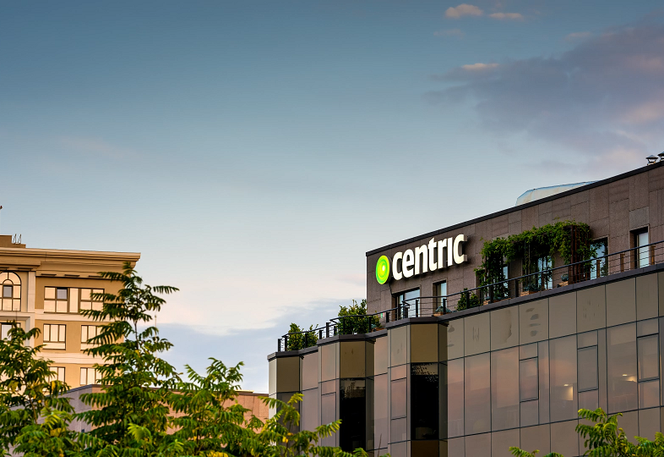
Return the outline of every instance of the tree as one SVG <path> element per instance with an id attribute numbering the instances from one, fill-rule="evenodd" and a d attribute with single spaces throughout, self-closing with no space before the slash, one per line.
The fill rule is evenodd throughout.
<path id="1" fill-rule="evenodd" d="M 583 423 L 576 426 L 575 430 L 584 440 L 584 444 L 588 450 L 583 454 L 590 457 L 664 457 L 664 435 L 658 432 L 656 433 L 655 442 L 641 437 L 636 437 L 637 444 L 630 442 L 627 438 L 622 428 L 618 428 L 618 418 L 622 413 L 607 415 L 601 407 L 593 411 L 584 409 L 579 410 L 579 417 L 594 424 Z M 517 447 L 509 447 L 512 454 L 517 457 L 533 457 L 540 451 L 530 453 Z M 561 454 L 551 453 L 543 457 L 563 457 Z"/>
<path id="2" fill-rule="evenodd" d="M 338 334 L 357 334 L 368 333 L 379 327 L 380 323 L 377 316 L 367 316 L 367 303 L 365 298 L 359 304 L 356 300 L 352 300 L 352 304 L 347 307 L 340 305 L 338 316 Z"/>
<path id="3" fill-rule="evenodd" d="M 166 300 L 154 294 L 171 294 L 179 289 L 169 286 L 152 286 L 145 284 L 127 261 L 122 272 L 102 272 L 100 277 L 122 283 L 122 288 L 116 293 L 93 294 L 95 300 L 103 300 L 103 310 L 82 310 L 83 314 L 99 322 L 104 322 L 98 335 L 89 341 L 97 346 L 86 349 L 86 353 L 103 358 L 104 364 L 95 366 L 100 376 L 101 392 L 82 394 L 81 400 L 94 408 L 76 415 L 93 426 L 86 446 L 92 451 L 106 450 L 112 453 L 121 453 L 133 448 L 139 455 L 146 450 L 144 437 L 149 435 L 154 446 L 160 446 L 158 440 L 166 437 L 169 424 L 169 396 L 179 380 L 175 368 L 157 355 L 173 347 L 171 343 L 160 337 L 158 329 L 154 326 L 143 327 L 154 319 L 151 314 L 160 311 Z"/>
<path id="4" fill-rule="evenodd" d="M 21 446 L 20 452 L 29 453 L 40 446 L 39 441 L 44 438 L 43 433 L 52 433 L 58 440 L 49 447 L 63 451 L 73 450 L 73 434 L 61 432 L 69 423 L 73 409 L 70 405 L 69 399 L 60 395 L 69 389 L 66 384 L 55 379 L 55 374 L 49 367 L 51 362 L 40 357 L 39 353 L 43 346 L 30 347 L 29 342 L 41 332 L 36 328 L 26 331 L 16 324 L 9 330 L 8 339 L 0 339 L 0 452 L 7 453 L 15 446 Z M 38 423 L 45 418 L 45 424 Z"/>

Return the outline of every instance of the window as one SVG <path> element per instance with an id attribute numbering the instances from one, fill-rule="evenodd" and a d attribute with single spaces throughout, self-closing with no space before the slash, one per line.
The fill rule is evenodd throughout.
<path id="1" fill-rule="evenodd" d="M 419 289 L 409 291 L 405 292 L 395 295 L 395 307 L 399 309 L 398 313 L 403 313 L 408 312 L 410 317 L 416 316 L 419 308 L 419 301 L 420 293 Z"/>
<path id="2" fill-rule="evenodd" d="M 92 343 L 89 340 L 97 336 L 100 332 L 102 327 L 93 325 L 81 325 L 81 348 L 86 349 L 96 346 Z"/>
<path id="3" fill-rule="evenodd" d="M 43 336 L 44 346 L 45 349 L 66 349 L 66 325 L 58 324 L 44 324 Z"/>
<path id="4" fill-rule="evenodd" d="M 2 272 L 0 275 L 1 293 L 0 302 L 0 309 L 3 311 L 20 311 L 21 309 L 20 301 L 21 295 L 21 284 L 19 276 L 15 273 L 11 272 Z"/>
<path id="5" fill-rule="evenodd" d="M 105 290 L 101 289 L 80 289 L 81 296 L 80 299 L 80 308 L 83 310 L 92 310 L 101 311 L 103 307 L 103 301 L 97 300 L 92 298 L 94 294 L 103 294 Z"/>
<path id="6" fill-rule="evenodd" d="M 52 313 L 67 313 L 69 308 L 68 297 L 68 288 L 45 287 L 44 311 Z"/>
<path id="7" fill-rule="evenodd" d="M 649 246 L 648 248 L 649 241 L 649 237 L 648 230 L 649 229 L 646 228 L 633 232 L 633 241 L 635 249 L 634 253 L 635 261 L 635 268 L 642 268 L 650 265 Z"/>
<path id="8" fill-rule="evenodd" d="M 427 363 L 425 364 L 411 364 L 411 439 L 438 439 L 439 419 L 439 410 L 438 401 L 431 401 L 439 398 L 439 386 L 438 363 Z"/>
<path id="9" fill-rule="evenodd" d="M 644 408 L 659 406 L 659 338 L 657 332 L 657 320 L 640 321 L 637 326 L 638 375 L 639 407 Z"/>
<path id="10" fill-rule="evenodd" d="M 92 384 L 97 384 L 101 378 L 101 377 L 95 368 L 80 368 L 80 382 L 81 386 Z"/>
<path id="11" fill-rule="evenodd" d="M 519 351 L 519 407 L 521 419 L 521 426 L 535 425 L 538 423 L 539 409 L 539 393 L 538 354 L 538 347 L 536 343 L 520 346 Z M 506 373 L 506 382 L 509 376 Z"/>
<path id="12" fill-rule="evenodd" d="M 590 270 L 590 279 L 595 279 L 599 277 L 603 277 L 608 275 L 608 260 L 606 256 L 608 255 L 608 238 L 597 240 L 591 244 L 591 252 L 595 252 L 591 261 Z"/>
<path id="13" fill-rule="evenodd" d="M 434 285 L 434 296 L 438 297 L 436 306 L 437 306 L 436 312 L 444 312 L 447 308 L 447 285 L 445 281 L 443 281 Z"/>
<path id="14" fill-rule="evenodd" d="M 636 325 L 632 323 L 614 327 L 607 329 L 608 392 L 608 405 L 609 413 L 632 410 L 638 408 L 637 364 Z"/>
<path id="15" fill-rule="evenodd" d="M 65 382 L 65 367 L 56 367 L 54 366 L 50 368 L 54 373 L 52 379 L 63 382 Z"/>
<path id="16" fill-rule="evenodd" d="M 9 332 L 14 324 L 8 323 L 2 323 L 0 324 L 1 328 L 1 339 L 7 339 L 9 336 Z"/>
<path id="17" fill-rule="evenodd" d="M 553 284 L 552 271 L 553 265 L 552 256 L 545 256 L 537 259 L 537 271 L 541 273 L 540 278 L 541 289 L 544 290 L 553 289 Z"/>

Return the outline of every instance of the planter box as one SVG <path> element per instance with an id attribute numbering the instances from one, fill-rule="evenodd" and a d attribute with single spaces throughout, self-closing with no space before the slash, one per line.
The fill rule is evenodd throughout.
<path id="1" fill-rule="evenodd" d="M 563 287 L 568 285 L 569 283 L 569 281 L 563 281 L 558 284 L 558 287 Z"/>
<path id="2" fill-rule="evenodd" d="M 525 296 L 539 292 L 540 291 L 522 291 L 519 296 Z"/>

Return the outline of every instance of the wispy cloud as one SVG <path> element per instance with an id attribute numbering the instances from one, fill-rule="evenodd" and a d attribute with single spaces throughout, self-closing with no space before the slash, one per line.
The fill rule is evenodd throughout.
<path id="1" fill-rule="evenodd" d="M 446 10 L 445 15 L 447 18 L 458 19 L 463 16 L 479 16 L 483 15 L 483 10 L 476 6 L 468 4 L 461 4 L 456 7 L 450 7 Z"/>
<path id="2" fill-rule="evenodd" d="M 571 42 L 588 38 L 593 35 L 592 34 L 591 32 L 586 31 L 584 32 L 576 32 L 566 35 L 565 40 Z"/>
<path id="3" fill-rule="evenodd" d="M 434 36 L 442 37 L 443 36 L 455 36 L 461 38 L 465 37 L 465 33 L 461 30 L 457 28 L 452 29 L 441 30 L 434 32 Z"/>
<path id="4" fill-rule="evenodd" d="M 433 103 L 451 104 L 464 101 L 474 101 L 476 110 L 485 127 L 503 135 L 507 133 L 525 134 L 561 147 L 565 150 L 582 153 L 588 167 L 608 167 L 648 155 L 650 148 L 659 148 L 664 141 L 664 25 L 651 23 L 614 30 L 579 42 L 572 50 L 558 56 L 515 60 L 496 64 L 472 64 L 458 67 L 441 75 L 435 75 L 433 79 L 450 84 L 447 89 L 426 94 Z"/>
<path id="5" fill-rule="evenodd" d="M 523 20 L 524 18 L 522 14 L 518 13 L 509 13 L 497 12 L 499 13 L 494 13 L 489 15 L 491 18 L 499 20 Z"/>
<path id="6" fill-rule="evenodd" d="M 56 139 L 57 143 L 69 149 L 80 153 L 92 155 L 101 156 L 118 159 L 133 156 L 137 154 L 134 150 L 113 145 L 101 139 L 84 137 L 60 137 Z"/>

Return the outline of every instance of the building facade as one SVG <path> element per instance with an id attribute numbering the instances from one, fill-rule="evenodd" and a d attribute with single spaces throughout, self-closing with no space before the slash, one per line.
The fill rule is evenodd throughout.
<path id="1" fill-rule="evenodd" d="M 623 413 L 620 423 L 629 438 L 637 435 L 652 439 L 664 421 L 664 390 L 661 355 L 664 349 L 664 250 L 664 162 L 656 164 L 367 252 L 367 309 L 380 322 L 365 333 L 343 334 L 334 320 L 316 331 L 313 347 L 291 351 L 287 341 L 279 340 L 278 351 L 268 356 L 270 396 L 286 399 L 295 392 L 303 392 L 301 425 L 305 430 L 341 418 L 341 432 L 324 442 L 349 450 L 362 446 L 374 455 L 480 457 L 509 456 L 508 446 L 519 446 L 529 451 L 558 452 L 568 457 L 582 455 L 585 449 L 574 429 L 578 422 L 578 409 L 601 407 L 610 413 Z M 575 241 L 581 239 L 571 227 L 571 261 L 560 254 L 524 259 L 503 259 L 498 282 L 482 283 L 476 270 L 483 265 L 482 248 L 486 242 L 567 220 L 590 228 L 590 255 L 580 260 L 574 257 Z"/>
<path id="2" fill-rule="evenodd" d="M 99 323 L 94 322 L 80 314 L 83 309 L 101 309 L 102 303 L 92 300 L 92 294 L 105 292 L 116 293 L 120 285 L 101 278 L 99 271 L 122 271 L 123 264 L 128 261 L 134 267 L 141 255 L 137 253 L 42 249 L 27 248 L 25 244 L 15 243 L 9 235 L 0 235 L 0 282 L 1 292 L 0 321 L 1 337 L 5 338 L 14 321 L 27 330 L 37 327 L 41 334 L 30 344 L 43 345 L 42 356 L 53 361 L 52 367 L 58 379 L 64 381 L 72 388 L 92 384 L 97 381 L 97 374 L 92 365 L 103 361 L 82 352 L 89 347 L 88 339 L 96 335 Z"/>

